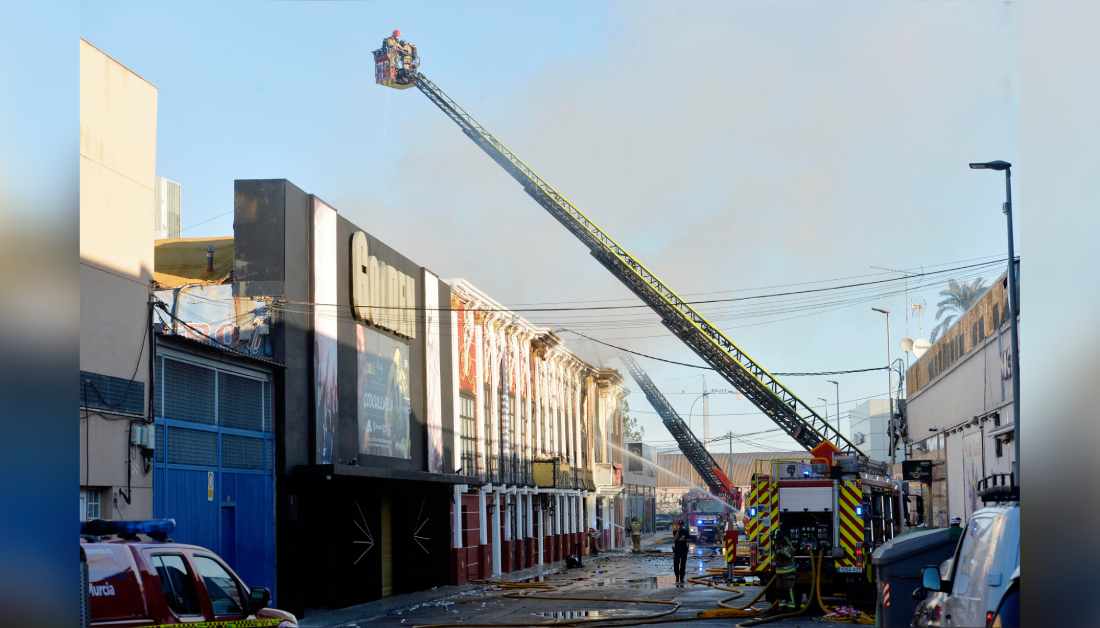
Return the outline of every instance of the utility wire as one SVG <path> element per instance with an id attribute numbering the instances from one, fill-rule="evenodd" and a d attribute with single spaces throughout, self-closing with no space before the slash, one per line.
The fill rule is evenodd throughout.
<path id="1" fill-rule="evenodd" d="M 623 352 L 658 361 L 676 365 L 699 369 L 715 371 L 713 367 L 682 362 L 659 357 L 636 351 L 599 340 L 577 331 L 569 329 L 558 329 L 554 332 L 566 332 L 571 333 L 591 341 Z M 818 376 L 848 374 L 887 370 L 888 366 L 857 369 L 810 372 L 771 372 L 777 376 Z"/>
<path id="2" fill-rule="evenodd" d="M 684 301 L 688 305 L 702 305 L 720 303 L 730 303 L 778 297 L 817 293 L 850 288 L 893 283 L 915 278 L 939 275 L 964 270 L 990 267 L 1001 264 L 1004 260 L 994 260 L 928 272 L 910 274 L 905 276 L 816 288 L 738 297 Z M 414 306 L 397 306 L 371 305 L 372 309 L 408 311 L 457 311 L 510 313 L 531 312 L 558 312 L 650 309 L 648 304 L 632 304 L 576 307 L 549 307 L 515 308 L 500 307 L 458 308 L 445 307 L 429 308 Z M 304 301 L 289 301 L 285 304 L 312 307 L 341 307 L 341 304 Z"/>

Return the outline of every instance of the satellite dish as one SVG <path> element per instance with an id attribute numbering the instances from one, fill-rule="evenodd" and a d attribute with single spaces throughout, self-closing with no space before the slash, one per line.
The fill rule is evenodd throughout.
<path id="1" fill-rule="evenodd" d="M 931 343 L 926 339 L 916 339 L 913 344 L 913 352 L 915 356 L 919 359 L 924 353 L 926 353 L 931 346 Z"/>
<path id="2" fill-rule="evenodd" d="M 909 337 L 903 337 L 900 342 L 901 349 L 905 352 L 912 352 L 914 348 L 914 340 Z"/>

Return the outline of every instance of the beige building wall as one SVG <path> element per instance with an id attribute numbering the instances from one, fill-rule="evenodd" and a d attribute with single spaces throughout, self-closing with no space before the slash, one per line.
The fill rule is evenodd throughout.
<path id="1" fill-rule="evenodd" d="M 145 383 L 148 371 L 147 304 L 153 268 L 153 215 L 156 145 L 157 90 L 154 86 L 88 42 L 80 40 L 80 207 L 81 305 L 80 370 Z M 152 474 L 146 474 L 139 450 L 129 451 L 129 423 L 142 417 L 124 416 L 82 408 L 80 420 L 80 487 L 98 496 L 102 518 L 144 518 L 152 515 Z M 131 503 L 127 503 L 118 490 L 127 488 L 127 453 L 131 453 Z"/>

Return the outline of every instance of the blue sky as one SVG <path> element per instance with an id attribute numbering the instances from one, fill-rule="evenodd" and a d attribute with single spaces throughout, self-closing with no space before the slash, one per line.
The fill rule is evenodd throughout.
<path id="1" fill-rule="evenodd" d="M 870 266 L 912 269 L 998 255 L 1005 250 L 1000 181 L 993 174 L 968 171 L 968 160 L 1015 159 L 1018 98 L 1014 9 L 1003 2 L 941 3 L 445 3 L 84 3 L 81 34 L 158 87 L 158 173 L 184 185 L 184 235 L 231 234 L 233 179 L 285 177 L 330 203 L 350 219 L 443 277 L 466 277 L 505 304 L 632 298 L 574 240 L 420 94 L 374 86 L 370 52 L 393 27 L 419 46 L 426 74 L 655 271 L 683 293 L 711 293 L 881 273 Z M 870 306 L 892 309 L 892 341 L 918 333 L 917 321 L 906 322 L 904 293 L 833 307 L 793 296 L 786 304 L 805 310 L 751 317 L 747 307 L 715 313 L 730 335 L 773 371 L 810 371 L 870 367 L 884 363 L 883 322 Z M 533 318 L 675 360 L 699 361 L 644 314 L 632 313 L 593 321 L 580 314 Z M 720 394 L 711 403 L 712 431 L 752 432 L 773 426 L 745 401 Z M 702 379 L 695 370 L 647 363 L 653 377 L 686 415 Z M 885 377 L 877 373 L 841 377 L 842 413 L 857 399 L 886 392 Z M 786 380 L 804 400 L 834 399 L 834 387 L 823 377 Z M 670 440 L 644 399 L 637 393 L 630 398 L 649 440 Z M 932 329 L 936 288 L 908 295 L 927 304 L 922 331 Z M 790 446 L 791 440 L 768 436 L 768 446 Z M 715 375 L 707 385 L 727 388 Z"/>

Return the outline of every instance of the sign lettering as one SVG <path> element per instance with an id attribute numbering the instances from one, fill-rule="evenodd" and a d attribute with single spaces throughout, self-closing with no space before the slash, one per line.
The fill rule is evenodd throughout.
<path id="1" fill-rule="evenodd" d="M 415 279 L 370 254 L 369 242 L 365 232 L 359 231 L 353 235 L 351 246 L 352 305 L 354 316 L 361 321 L 389 330 L 407 338 L 416 338 L 416 316 Z"/>

